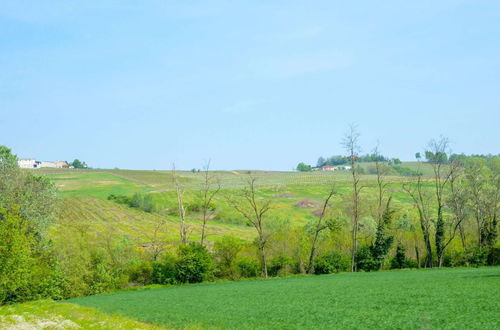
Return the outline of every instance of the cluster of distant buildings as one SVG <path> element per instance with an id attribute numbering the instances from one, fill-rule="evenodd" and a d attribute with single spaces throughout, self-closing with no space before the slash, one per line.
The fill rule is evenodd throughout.
<path id="1" fill-rule="evenodd" d="M 328 165 L 324 165 L 326 166 L 316 167 L 312 168 L 313 171 L 339 171 L 350 170 L 352 167 L 348 165 L 334 166 Z"/>
<path id="2" fill-rule="evenodd" d="M 22 168 L 30 169 L 37 168 L 71 168 L 74 166 L 70 166 L 67 161 L 40 161 L 33 159 L 19 159 L 18 162 L 19 167 Z"/>

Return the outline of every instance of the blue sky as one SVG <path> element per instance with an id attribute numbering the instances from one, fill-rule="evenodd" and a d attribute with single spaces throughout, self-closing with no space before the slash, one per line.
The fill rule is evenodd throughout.
<path id="1" fill-rule="evenodd" d="M 500 153 L 500 2 L 496 1 L 231 1 L 2 1 L 0 8 L 0 143 L 9 146 L 20 156 L 47 160 L 80 158 L 97 168 L 168 169 L 174 161 L 179 169 L 200 168 L 209 157 L 216 169 L 251 169 L 290 170 L 301 160 L 314 165 L 318 157 L 343 153 L 340 141 L 349 124 L 356 123 L 360 132 L 363 151 L 368 153 L 378 141 L 383 154 L 409 161 L 432 138 L 441 134 L 451 138 L 453 151 L 469 153 Z"/>

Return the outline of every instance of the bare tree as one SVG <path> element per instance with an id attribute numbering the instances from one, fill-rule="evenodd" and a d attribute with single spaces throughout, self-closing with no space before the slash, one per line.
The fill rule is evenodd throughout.
<path id="1" fill-rule="evenodd" d="M 420 227 L 423 235 L 426 252 L 425 267 L 433 267 L 433 263 L 431 239 L 431 230 L 432 224 L 429 207 L 430 205 L 430 197 L 427 195 L 423 186 L 423 182 L 422 175 L 420 171 L 420 160 L 419 162 L 419 166 L 417 170 L 419 174 L 417 175 L 415 180 L 403 184 L 403 188 L 408 194 L 412 198 L 414 206 L 417 208 L 419 216 Z"/>
<path id="2" fill-rule="evenodd" d="M 264 277 L 268 278 L 266 248 L 270 235 L 265 230 L 264 224 L 266 213 L 271 209 L 271 201 L 259 199 L 257 196 L 257 192 L 255 184 L 257 179 L 250 175 L 246 186 L 242 191 L 241 197 L 238 201 L 232 198 L 227 199 L 232 206 L 239 213 L 256 229 L 258 236 L 258 241 L 257 241 L 262 265 L 262 269 Z"/>
<path id="3" fill-rule="evenodd" d="M 152 235 L 144 233 L 148 239 L 150 243 L 145 246 L 151 251 L 152 261 L 156 261 L 161 253 L 166 249 L 166 243 L 164 239 L 160 238 L 160 234 L 165 230 L 166 225 L 166 221 L 159 217 L 156 224 Z"/>
<path id="4" fill-rule="evenodd" d="M 474 158 L 467 161 L 465 169 L 468 189 L 470 196 L 470 206 L 474 214 L 474 218 L 476 223 L 477 237 L 478 238 L 477 245 L 480 250 L 486 246 L 493 246 L 497 236 L 498 215 L 500 207 L 499 203 L 500 199 L 500 169 L 492 161 L 489 165 L 484 159 Z"/>
<path id="5" fill-rule="evenodd" d="M 204 179 L 204 183 L 202 191 L 202 223 L 201 240 L 200 242 L 203 246 L 206 235 L 206 225 L 209 218 L 214 214 L 214 210 L 211 204 L 216 194 L 220 191 L 221 187 L 219 180 L 215 176 L 211 175 L 209 171 L 210 165 L 210 160 L 205 164 Z"/>
<path id="6" fill-rule="evenodd" d="M 312 244 L 307 267 L 306 268 L 306 272 L 310 274 L 314 271 L 314 260 L 316 252 L 317 244 L 320 233 L 329 226 L 323 222 L 328 208 L 329 207 L 329 203 L 335 192 L 335 187 L 332 187 L 322 206 L 321 212 L 315 225 L 314 228 Z"/>
<path id="7" fill-rule="evenodd" d="M 449 181 L 450 185 L 450 195 L 446 202 L 450 209 L 452 214 L 452 218 L 448 225 L 449 233 L 448 237 L 445 241 L 441 252 L 438 256 L 439 267 L 441 267 L 443 263 L 445 250 L 455 237 L 458 230 L 459 234 L 460 233 L 463 249 L 466 250 L 466 242 L 465 233 L 462 226 L 467 217 L 467 201 L 469 198 L 463 180 L 463 167 L 461 163 L 457 161 L 455 161 L 450 164 L 450 177 Z"/>
<path id="8" fill-rule="evenodd" d="M 437 256 L 444 256 L 445 244 L 445 237 L 446 225 L 443 212 L 444 210 L 445 202 L 444 198 L 446 185 L 448 184 L 452 174 L 449 164 L 447 165 L 449 146 L 449 140 L 442 136 L 436 140 L 434 139 L 429 142 L 428 149 L 425 154 L 428 161 L 431 164 L 433 171 L 437 213 L 437 217 L 435 223 L 435 243 Z M 440 257 L 439 267 L 442 265 L 442 261 Z"/>
<path id="9" fill-rule="evenodd" d="M 384 199 L 388 182 L 386 182 L 386 177 L 388 174 L 390 169 L 386 163 L 380 161 L 381 155 L 378 143 L 373 150 L 373 154 L 375 157 L 375 167 L 377 179 L 377 219 L 379 226 L 382 220 L 385 208 L 385 204 Z"/>
<path id="10" fill-rule="evenodd" d="M 176 172 L 175 167 L 175 163 L 172 167 L 172 176 L 173 180 L 176 190 L 178 205 L 178 209 L 180 221 L 180 226 L 179 231 L 180 229 L 181 244 L 188 244 L 188 240 L 187 233 L 188 230 L 186 222 L 186 214 L 184 205 L 183 200 L 183 190 L 179 182 L 179 179 Z"/>
<path id="11" fill-rule="evenodd" d="M 358 233 L 358 225 L 360 217 L 360 192 L 362 188 L 360 184 L 360 175 L 357 167 L 360 149 L 359 142 L 359 134 L 355 125 L 351 124 L 348 131 L 345 135 L 342 141 L 342 144 L 348 155 L 350 162 L 350 169 L 352 177 L 352 189 L 353 187 L 352 200 L 351 221 L 352 227 L 351 238 L 352 242 L 351 253 L 351 271 L 353 272 L 357 271 L 355 260 L 355 256 L 357 251 Z"/>

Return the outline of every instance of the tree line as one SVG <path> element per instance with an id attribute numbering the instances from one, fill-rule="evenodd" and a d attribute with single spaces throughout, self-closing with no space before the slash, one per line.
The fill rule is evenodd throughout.
<path id="1" fill-rule="evenodd" d="M 500 253 L 497 242 L 500 189 L 500 157 L 451 156 L 448 139 L 442 137 L 430 141 L 423 153 L 425 160 L 432 168 L 432 178 L 423 177 L 421 170 L 399 183 L 390 182 L 391 165 L 380 154 L 378 145 L 373 150 L 373 182 L 361 181 L 359 133 L 353 125 L 341 141 L 350 167 L 350 190 L 333 184 L 326 189 L 313 218 L 301 225 L 293 224 L 287 219 L 277 218 L 272 211 L 279 207 L 271 195 L 263 193 L 257 179 L 249 174 L 242 189 L 223 190 L 219 179 L 207 163 L 202 173 L 203 185 L 195 194 L 195 201 L 187 201 L 180 174 L 173 168 L 171 175 L 177 206 L 168 213 L 178 219 L 178 240 L 170 243 L 158 238 L 158 232 L 166 229 L 166 223 L 160 220 L 152 233 L 147 233 L 149 242 L 140 245 L 125 237 L 106 235 L 92 237 L 86 225 L 75 221 L 58 224 L 58 229 L 67 241 L 52 241 L 47 233 L 54 219 L 58 201 L 54 185 L 47 179 L 19 169 L 16 156 L 5 146 L 0 148 L 0 304 L 43 298 L 61 299 L 110 291 L 134 285 L 190 283 L 213 280 L 218 278 L 233 279 L 252 277 L 286 276 L 292 274 L 324 274 L 345 271 L 375 271 L 383 269 L 458 266 L 499 265 Z M 255 241 L 247 242 L 235 237 L 222 237 L 212 241 L 207 240 L 208 224 L 215 219 L 221 199 L 255 231 Z M 149 212 L 155 212 L 151 197 L 138 194 L 130 197 L 114 196 L 110 199 L 133 207 L 150 208 Z M 190 213 L 196 214 L 201 224 L 201 234 L 195 241 L 188 219 Z M 411 208 L 395 201 L 396 194 L 403 195 L 411 204 Z"/>

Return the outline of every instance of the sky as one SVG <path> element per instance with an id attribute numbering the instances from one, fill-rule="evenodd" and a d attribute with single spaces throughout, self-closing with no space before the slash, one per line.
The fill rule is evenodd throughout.
<path id="1" fill-rule="evenodd" d="M 318 157 L 345 154 L 340 143 L 350 124 L 357 124 L 363 153 L 369 153 L 378 142 L 383 155 L 413 161 L 415 152 L 423 150 L 430 139 L 443 135 L 451 140 L 452 152 L 500 154 L 500 2 L 495 0 L 389 1 L 268 1 L 126 1 L 46 1 L 0 0 L 0 145 L 8 145 L 19 157 L 43 160 L 71 160 L 77 158 L 96 168 L 170 169 L 173 163 L 180 169 L 202 168 L 209 158 L 213 169 L 291 170 L 301 161 L 315 165 Z"/>

